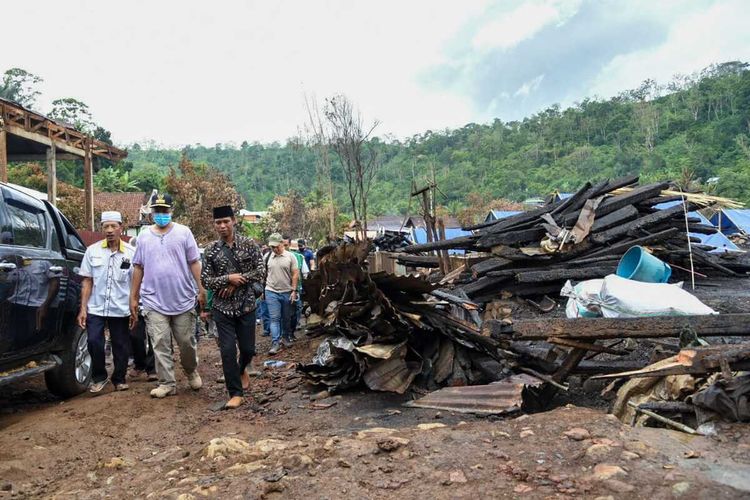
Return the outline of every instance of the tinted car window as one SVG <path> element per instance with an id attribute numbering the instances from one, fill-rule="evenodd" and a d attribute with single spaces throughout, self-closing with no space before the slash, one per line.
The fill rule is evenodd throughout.
<path id="1" fill-rule="evenodd" d="M 3 243 L 19 246 L 46 248 L 47 223 L 44 212 L 23 204 L 15 200 L 6 200 L 7 221 L 4 221 L 2 229 L 2 238 Z"/>
<path id="2" fill-rule="evenodd" d="M 86 252 L 86 246 L 77 235 L 72 225 L 64 215 L 60 214 L 62 219 L 64 228 L 66 233 L 67 247 L 70 249 L 77 250 L 82 252 Z"/>

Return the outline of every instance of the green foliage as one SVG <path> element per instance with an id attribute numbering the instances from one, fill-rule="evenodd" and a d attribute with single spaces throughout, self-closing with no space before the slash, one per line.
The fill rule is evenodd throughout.
<path id="1" fill-rule="evenodd" d="M 25 107 L 31 108 L 35 104 L 36 98 L 42 93 L 36 89 L 36 86 L 43 81 L 43 79 L 20 68 L 11 68 L 4 72 L 0 86 L 0 97 L 17 103 Z"/>
<path id="2" fill-rule="evenodd" d="M 403 141 L 370 140 L 367 147 L 376 149 L 382 164 L 369 194 L 369 214 L 402 214 L 416 209 L 415 201 L 409 206 L 409 193 L 412 179 L 422 186 L 434 173 L 441 193 L 437 202 L 456 212 L 467 205 L 467 194 L 480 191 L 489 200 L 501 198 L 518 201 L 556 191 L 571 192 L 586 181 L 639 173 L 644 181 L 680 178 L 686 170 L 692 172 L 698 184 L 718 175 L 715 193 L 750 203 L 750 72 L 746 63 L 730 62 L 712 66 L 694 75 L 679 76 L 663 87 L 648 79 L 640 87 L 607 100 L 586 99 L 565 110 L 555 105 L 521 121 L 469 124 L 457 130 L 427 131 Z M 186 146 L 182 152 L 193 162 L 211 164 L 228 175 L 251 210 L 266 210 L 276 195 L 294 189 L 308 200 L 318 188 L 315 150 L 295 139 L 282 143 L 263 144 L 243 142 L 241 146 L 227 144 Z M 179 162 L 180 151 L 160 148 L 153 144 L 137 144 L 129 148 L 129 160 L 133 162 L 135 172 L 147 168 L 157 178 Z M 333 177 L 336 186 L 336 205 L 344 210 L 349 206 L 341 167 L 334 156 Z"/>
<path id="3" fill-rule="evenodd" d="M 94 186 L 98 191 L 107 192 L 126 192 L 143 191 L 136 180 L 131 177 L 130 172 L 121 172 L 116 169 L 111 167 L 107 167 L 99 170 L 94 177 Z"/>

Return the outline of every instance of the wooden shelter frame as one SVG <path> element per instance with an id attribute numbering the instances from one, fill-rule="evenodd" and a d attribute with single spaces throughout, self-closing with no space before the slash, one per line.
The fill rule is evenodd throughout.
<path id="1" fill-rule="evenodd" d="M 11 162 L 36 161 L 45 161 L 47 166 L 47 174 L 48 185 L 47 192 L 50 203 L 55 204 L 57 192 L 56 160 L 83 160 L 86 229 L 94 230 L 93 176 L 94 166 L 101 158 L 115 162 L 127 158 L 127 152 L 98 140 L 71 127 L 57 122 L 42 115 L 10 101 L 0 99 L 0 179 L 3 183 L 8 181 L 7 165 Z M 45 153 L 38 152 L 41 147 Z"/>

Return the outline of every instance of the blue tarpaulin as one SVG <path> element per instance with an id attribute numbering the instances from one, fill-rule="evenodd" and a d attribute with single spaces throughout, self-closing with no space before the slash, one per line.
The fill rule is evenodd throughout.
<path id="1" fill-rule="evenodd" d="M 723 226 L 721 231 L 712 234 L 688 233 L 692 237 L 699 238 L 702 244 L 714 246 L 716 248 L 709 253 L 722 253 L 728 251 L 741 251 L 732 241 L 728 239 L 723 232 Z M 688 217 L 700 219 L 701 223 L 707 225 L 717 225 L 710 220 L 697 211 L 688 212 Z M 662 210 L 681 204 L 681 201 L 672 201 L 656 205 L 653 207 Z"/>
<path id="2" fill-rule="evenodd" d="M 692 211 L 688 212 L 688 216 L 692 218 L 696 218 L 700 219 L 700 223 L 708 225 L 715 225 L 698 211 Z M 667 209 L 677 205 L 683 204 L 678 200 L 675 201 L 667 202 L 655 205 L 654 208 L 661 210 Z"/>
<path id="3" fill-rule="evenodd" d="M 459 228 L 445 228 L 446 238 L 448 240 L 464 236 L 468 236 L 472 235 L 472 231 L 465 231 Z M 414 239 L 417 244 L 427 243 L 427 239 L 426 230 L 423 228 L 414 228 Z M 464 254 L 465 250 L 455 249 L 451 249 L 447 251 L 452 254 Z"/>
<path id="4" fill-rule="evenodd" d="M 750 209 L 723 209 L 712 217 L 711 220 L 714 225 L 720 228 L 723 233 L 728 234 L 733 234 L 741 232 L 750 234 Z"/>

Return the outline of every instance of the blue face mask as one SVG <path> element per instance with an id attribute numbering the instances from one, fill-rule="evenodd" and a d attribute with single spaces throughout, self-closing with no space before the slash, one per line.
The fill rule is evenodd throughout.
<path id="1" fill-rule="evenodd" d="M 172 214 L 168 213 L 154 213 L 153 217 L 155 224 L 160 227 L 166 227 L 170 223 L 172 218 Z"/>

